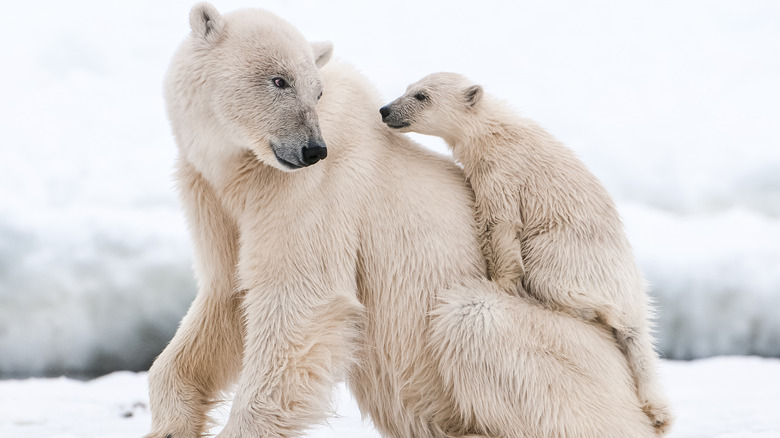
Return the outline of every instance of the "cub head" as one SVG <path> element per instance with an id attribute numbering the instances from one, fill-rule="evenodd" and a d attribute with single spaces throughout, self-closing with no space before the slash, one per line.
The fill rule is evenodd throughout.
<path id="1" fill-rule="evenodd" d="M 484 95 L 482 87 L 474 84 L 461 75 L 453 73 L 434 73 L 409 86 L 403 95 L 379 110 L 383 121 L 390 127 L 405 132 L 414 132 L 447 138 L 460 130 L 466 117 L 471 115 Z"/>
<path id="2" fill-rule="evenodd" d="M 262 10 L 242 10 L 223 16 L 209 3 L 198 3 L 192 9 L 190 15 L 191 34 L 180 48 L 171 65 L 166 82 L 166 96 L 174 132 L 183 148 L 191 147 L 209 158 L 222 151 L 201 151 L 210 148 L 235 148 L 252 150 L 261 162 L 285 171 L 293 171 L 316 163 L 328 155 L 320 130 L 316 107 L 324 91 L 319 69 L 327 63 L 332 53 L 332 45 L 326 42 L 310 43 L 291 25 L 270 13 Z"/>

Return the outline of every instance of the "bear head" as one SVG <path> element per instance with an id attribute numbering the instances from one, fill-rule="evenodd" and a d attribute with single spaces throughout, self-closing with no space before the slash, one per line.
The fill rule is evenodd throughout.
<path id="1" fill-rule="evenodd" d="M 459 74 L 442 72 L 429 75 L 409 86 L 404 94 L 379 110 L 383 121 L 390 127 L 405 132 L 413 132 L 447 138 L 458 132 L 463 128 L 467 116 L 471 115 L 483 96 L 483 90 L 481 86 L 475 85 Z"/>
<path id="2" fill-rule="evenodd" d="M 263 163 L 284 171 L 292 171 L 312 165 L 328 155 L 320 130 L 316 107 L 323 93 L 323 83 L 318 69 L 327 63 L 332 53 L 332 45 L 327 42 L 308 43 L 292 25 L 264 10 L 241 10 L 223 16 L 209 3 L 198 3 L 192 9 L 190 15 L 191 33 L 174 57 L 166 81 L 166 96 L 169 116 L 180 147 L 195 164 L 205 166 L 221 155 L 248 149 Z"/>

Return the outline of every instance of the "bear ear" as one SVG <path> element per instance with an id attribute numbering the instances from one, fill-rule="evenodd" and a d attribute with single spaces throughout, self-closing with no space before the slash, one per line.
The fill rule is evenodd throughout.
<path id="1" fill-rule="evenodd" d="M 311 42 L 312 51 L 314 56 L 316 66 L 320 68 L 327 64 L 331 57 L 333 52 L 333 46 L 331 42 L 325 41 L 320 42 Z"/>
<path id="2" fill-rule="evenodd" d="M 223 30 L 224 20 L 216 8 L 212 4 L 205 2 L 195 4 L 191 10 L 189 19 L 191 28 L 193 35 L 211 44 L 217 42 Z"/>
<path id="3" fill-rule="evenodd" d="M 465 102 L 469 108 L 474 108 L 476 104 L 480 101 L 484 94 L 483 89 L 480 85 L 474 85 L 467 87 L 464 91 Z"/>

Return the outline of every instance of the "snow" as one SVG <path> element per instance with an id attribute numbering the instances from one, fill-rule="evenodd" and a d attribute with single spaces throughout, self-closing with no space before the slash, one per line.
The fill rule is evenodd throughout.
<path id="1" fill-rule="evenodd" d="M 463 72 L 541 123 L 578 153 L 615 196 L 639 261 L 660 307 L 658 323 L 659 349 L 667 358 L 692 358 L 731 354 L 780 355 L 780 321 L 772 310 L 780 308 L 780 110 L 780 3 L 769 1 L 729 2 L 725 1 L 547 2 L 421 2 L 410 0 L 382 3 L 348 1 L 310 2 L 274 0 L 262 5 L 294 23 L 310 40 L 333 40 L 337 56 L 358 66 L 388 101 L 426 73 L 444 70 Z M 172 334 L 194 295 L 190 245 L 170 176 L 176 152 L 165 115 L 160 84 L 171 55 L 188 30 L 189 1 L 73 2 L 16 2 L 6 5 L 0 52 L 4 67 L 0 72 L 0 312 L 0 377 L 55 375 L 96 375 L 119 369 L 144 371 Z M 250 2 L 220 1 L 216 5 L 222 12 L 255 5 Z M 414 136 L 428 147 L 444 152 L 443 144 L 436 139 Z"/>
<path id="2" fill-rule="evenodd" d="M 20 438 L 136 438 L 148 432 L 151 421 L 146 390 L 146 373 L 118 372 L 86 382 L 62 378 L 0 381 L 0 436 Z M 689 362 L 665 361 L 662 367 L 662 379 L 678 419 L 668 438 L 698 437 L 717 438 L 780 438 L 780 381 L 780 360 L 751 357 L 720 357 Z M 335 394 L 336 415 L 324 425 L 314 428 L 307 436 L 314 438 L 380 437 L 369 421 L 362 421 L 356 403 L 341 384 Z M 230 406 L 226 404 L 216 409 L 213 416 L 217 424 L 211 432 L 218 432 L 226 420 Z"/>

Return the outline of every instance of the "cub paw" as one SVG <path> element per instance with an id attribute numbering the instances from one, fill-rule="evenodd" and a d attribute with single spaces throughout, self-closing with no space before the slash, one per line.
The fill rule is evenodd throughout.
<path id="1" fill-rule="evenodd" d="M 650 419 L 657 435 L 662 436 L 670 431 L 674 418 L 668 406 L 649 403 L 644 403 L 642 409 Z"/>

